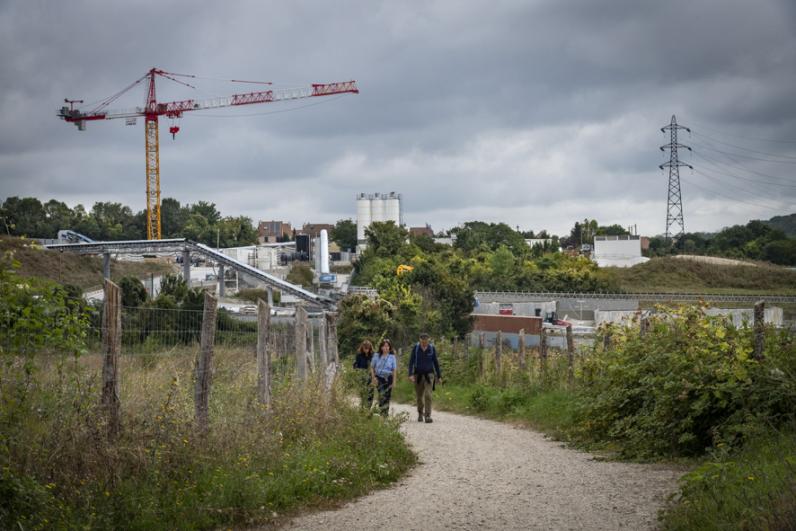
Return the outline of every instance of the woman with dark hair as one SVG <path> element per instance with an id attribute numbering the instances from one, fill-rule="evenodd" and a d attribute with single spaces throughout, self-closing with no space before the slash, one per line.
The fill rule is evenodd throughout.
<path id="1" fill-rule="evenodd" d="M 377 355 L 372 358 L 371 363 L 371 373 L 373 384 L 377 387 L 379 395 L 379 411 L 382 416 L 387 416 L 389 409 L 389 404 L 391 397 L 392 388 L 397 378 L 397 360 L 390 340 L 385 338 L 380 342 Z"/>
<path id="2" fill-rule="evenodd" d="M 371 383 L 370 367 L 374 352 L 372 343 L 368 340 L 364 340 L 361 344 L 358 350 L 354 361 L 353 368 L 359 370 L 363 371 L 360 377 L 361 385 L 359 394 L 362 408 L 370 409 L 374 396 L 374 387 Z"/>

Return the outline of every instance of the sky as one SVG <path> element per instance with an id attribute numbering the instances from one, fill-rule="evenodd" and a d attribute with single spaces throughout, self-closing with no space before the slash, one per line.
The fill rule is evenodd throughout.
<path id="1" fill-rule="evenodd" d="M 674 116 L 692 132 L 680 131 L 680 160 L 694 167 L 680 169 L 686 231 L 709 231 L 796 211 L 796 4 L 791 0 L 672 0 L 667 2 L 583 0 L 491 1 L 247 1 L 217 2 L 145 0 L 124 2 L 0 0 L 0 200 L 16 194 L 91 206 L 96 201 L 122 202 L 137 211 L 146 208 L 143 119 L 128 127 L 123 120 L 94 121 L 83 132 L 55 116 L 65 98 L 101 101 L 128 86 L 152 67 L 196 76 L 189 87 L 160 79 L 157 86 L 159 101 L 199 99 L 263 89 L 264 85 L 232 83 L 232 79 L 272 82 L 275 88 L 307 86 L 311 83 L 356 80 L 361 93 L 188 113 L 176 123 L 181 130 L 172 140 L 167 119 L 160 120 L 161 195 L 187 203 L 213 201 L 224 215 L 244 215 L 256 220 L 325 223 L 356 216 L 356 193 L 401 192 L 405 222 L 410 226 L 430 224 L 436 232 L 473 220 L 504 222 L 521 229 L 566 235 L 576 220 L 595 219 L 601 224 L 635 225 L 643 236 L 664 233 L 669 175 L 657 167 L 670 157 L 658 148 L 671 140 L 659 130 Z M 140 106 L 146 97 L 141 83 L 112 104 L 110 109 Z"/>

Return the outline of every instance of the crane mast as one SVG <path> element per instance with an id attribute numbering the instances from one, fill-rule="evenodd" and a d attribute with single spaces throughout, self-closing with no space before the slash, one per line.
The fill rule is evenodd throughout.
<path id="1" fill-rule="evenodd" d="M 144 117 L 146 167 L 147 239 L 154 240 L 161 239 L 159 144 L 159 117 L 179 118 L 187 111 L 204 110 L 243 105 L 256 104 L 349 93 L 359 93 L 355 81 L 339 82 L 324 84 L 313 84 L 308 87 L 250 92 L 201 101 L 192 99 L 162 103 L 157 102 L 155 79 L 159 76 L 193 88 L 193 86 L 175 77 L 193 78 L 197 76 L 167 72 L 153 67 L 146 74 L 118 93 L 103 101 L 92 110 L 85 112 L 74 108 L 74 103 L 83 103 L 83 100 L 64 100 L 70 107 L 62 106 L 57 115 L 67 122 L 75 124 L 80 131 L 85 130 L 87 121 L 118 119 L 125 118 L 130 125 L 139 117 Z M 147 82 L 147 94 L 144 106 L 131 109 L 117 110 L 106 110 L 109 105 L 123 94 L 142 82 Z M 179 132 L 179 127 L 173 124 L 169 130 L 173 137 Z"/>

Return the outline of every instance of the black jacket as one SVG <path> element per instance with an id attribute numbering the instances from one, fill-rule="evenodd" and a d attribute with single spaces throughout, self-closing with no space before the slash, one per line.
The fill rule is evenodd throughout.
<path id="1" fill-rule="evenodd" d="M 356 357 L 354 361 L 353 368 L 358 369 L 369 369 L 371 361 L 373 354 L 369 357 L 365 356 L 362 352 L 357 352 Z"/>
<path id="2" fill-rule="evenodd" d="M 441 378 L 441 372 L 435 348 L 431 343 L 424 352 L 418 343 L 413 347 L 409 362 L 409 376 L 416 374 L 420 375 L 425 374 L 435 373 L 438 378 Z"/>

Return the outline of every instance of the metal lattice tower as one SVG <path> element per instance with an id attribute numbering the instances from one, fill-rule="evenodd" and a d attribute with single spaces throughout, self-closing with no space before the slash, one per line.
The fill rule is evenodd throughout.
<path id="1" fill-rule="evenodd" d="M 673 115 L 670 124 L 661 128 L 662 132 L 670 131 L 670 143 L 659 147 L 661 151 L 670 150 L 670 160 L 659 166 L 660 169 L 669 168 L 666 226 L 665 239 L 668 243 L 672 237 L 680 238 L 684 233 L 684 224 L 681 189 L 679 173 L 679 167 L 684 166 L 693 169 L 689 164 L 679 161 L 678 156 L 678 149 L 686 149 L 691 151 L 691 147 L 678 143 L 677 133 L 680 128 L 690 132 L 690 128 L 677 124 L 675 115 Z M 673 229 L 675 225 L 679 225 L 679 231 L 674 234 Z"/>

